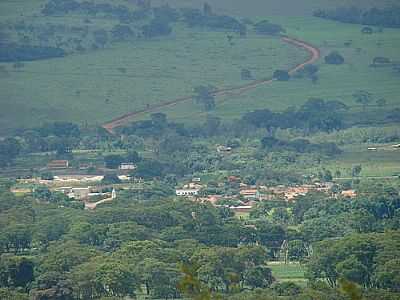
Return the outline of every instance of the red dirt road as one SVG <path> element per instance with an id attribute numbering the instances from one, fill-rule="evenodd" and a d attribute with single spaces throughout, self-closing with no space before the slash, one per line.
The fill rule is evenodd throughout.
<path id="1" fill-rule="evenodd" d="M 104 124 L 101 126 L 111 133 L 113 133 L 115 128 L 122 126 L 132 121 L 132 118 L 138 115 L 158 110 L 162 108 L 180 103 L 186 101 L 191 100 L 194 96 L 187 96 L 176 99 L 164 101 L 157 104 L 150 105 L 143 109 L 127 113 Z M 307 42 L 292 38 L 287 37 L 283 37 L 281 40 L 296 47 L 304 49 L 309 52 L 310 56 L 305 62 L 299 64 L 292 68 L 288 71 L 291 76 L 298 71 L 302 69 L 307 65 L 312 64 L 317 61 L 320 57 L 320 50 Z M 239 94 L 246 92 L 255 88 L 261 85 L 269 84 L 273 83 L 274 79 L 269 79 L 267 80 L 257 80 L 247 84 L 230 88 L 225 89 L 221 89 L 214 92 L 214 96 L 223 96 L 233 92 Z"/>

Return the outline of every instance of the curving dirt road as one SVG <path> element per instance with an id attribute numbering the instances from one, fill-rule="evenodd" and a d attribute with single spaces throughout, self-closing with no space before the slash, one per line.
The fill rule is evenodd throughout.
<path id="1" fill-rule="evenodd" d="M 133 117 L 141 114 L 150 112 L 186 101 L 193 99 L 193 96 L 187 96 L 171 100 L 163 101 L 157 104 L 149 105 L 146 108 L 131 112 L 128 113 L 114 119 L 102 125 L 102 127 L 111 133 L 113 133 L 115 128 L 122 126 L 132 121 Z M 309 52 L 310 56 L 305 62 L 299 64 L 292 68 L 288 71 L 290 75 L 292 75 L 307 65 L 312 64 L 317 61 L 320 57 L 320 50 L 308 43 L 294 38 L 284 37 L 281 40 L 296 47 L 304 49 Z M 257 80 L 247 84 L 230 88 L 216 90 L 214 93 L 214 96 L 223 96 L 233 92 L 240 94 L 255 88 L 261 85 L 270 84 L 275 80 L 273 79 L 268 79 L 266 80 Z"/>

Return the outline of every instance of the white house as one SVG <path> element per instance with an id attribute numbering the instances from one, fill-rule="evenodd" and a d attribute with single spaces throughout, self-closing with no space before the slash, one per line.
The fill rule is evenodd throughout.
<path id="1" fill-rule="evenodd" d="M 120 170 L 135 170 L 137 166 L 133 163 L 121 163 L 119 167 Z"/>
<path id="2" fill-rule="evenodd" d="M 179 196 L 197 196 L 199 193 L 199 189 L 176 189 L 176 195 Z"/>

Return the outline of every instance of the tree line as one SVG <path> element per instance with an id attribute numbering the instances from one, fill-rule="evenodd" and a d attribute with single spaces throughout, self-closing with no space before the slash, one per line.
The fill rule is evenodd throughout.
<path id="1" fill-rule="evenodd" d="M 332 20 L 346 23 L 359 24 L 365 25 L 386 27 L 393 28 L 400 28 L 400 6 L 391 6 L 393 7 L 381 8 L 373 7 L 367 10 L 362 9 L 354 7 L 341 7 L 334 9 L 330 10 L 326 10 L 320 9 L 314 12 L 314 16 L 318 17 Z"/>

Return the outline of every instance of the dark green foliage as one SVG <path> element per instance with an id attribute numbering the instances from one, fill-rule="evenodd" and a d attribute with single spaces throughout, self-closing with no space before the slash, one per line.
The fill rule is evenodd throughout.
<path id="1" fill-rule="evenodd" d="M 112 38 L 115 40 L 120 41 L 128 40 L 136 36 L 135 35 L 134 31 L 128 26 L 126 25 L 117 24 L 119 25 L 115 25 L 111 31 Z"/>
<path id="2" fill-rule="evenodd" d="M 254 79 L 252 75 L 250 70 L 248 69 L 242 69 L 241 72 L 241 79 L 244 80 L 252 80 Z"/>
<path id="3" fill-rule="evenodd" d="M 34 280 L 34 273 L 33 275 L 34 264 L 32 260 L 26 257 L 20 257 L 14 256 L 2 255 L 0 262 L 0 287 L 27 287 L 28 284 Z"/>
<path id="4" fill-rule="evenodd" d="M 11 138 L 7 138 L 3 140 L 0 140 L 0 167 L 4 167 L 12 164 L 14 159 L 17 157 L 21 150 L 21 146 L 17 139 Z"/>
<path id="5" fill-rule="evenodd" d="M 343 64 L 345 60 L 344 59 L 342 55 L 336 51 L 334 51 L 324 57 L 325 63 L 329 64 L 338 65 L 339 65 Z"/>
<path id="6" fill-rule="evenodd" d="M 264 148 L 270 151 L 286 149 L 287 150 L 294 151 L 302 153 L 318 152 L 329 156 L 333 156 L 341 153 L 341 150 L 337 146 L 337 145 L 333 143 L 315 144 L 310 143 L 307 139 L 299 139 L 291 141 L 287 141 L 279 140 L 275 138 L 266 136 L 268 137 L 263 138 L 261 142 Z"/>
<path id="7" fill-rule="evenodd" d="M 161 36 L 165 36 L 170 34 L 172 33 L 172 29 L 167 21 L 166 21 L 162 19 L 153 19 L 148 25 L 144 25 L 142 28 L 142 32 L 145 37 L 150 38 Z"/>
<path id="8" fill-rule="evenodd" d="M 135 176 L 140 177 L 147 179 L 155 177 L 162 177 L 165 173 L 165 165 L 159 162 L 158 161 L 145 159 L 139 163 L 138 162 L 137 168 L 134 173 Z"/>
<path id="9" fill-rule="evenodd" d="M 294 76 L 297 78 L 308 78 L 312 80 L 315 84 L 318 80 L 318 75 L 319 67 L 315 65 L 311 64 L 307 65 L 302 69 L 297 72 Z"/>
<path id="10" fill-rule="evenodd" d="M 229 16 L 212 14 L 208 8 L 206 8 L 203 15 L 203 13 L 200 9 L 182 9 L 183 18 L 186 23 L 191 27 L 207 27 L 211 29 L 220 30 L 229 30 L 235 32 L 242 33 L 246 31 L 246 26 L 236 19 Z"/>
<path id="11" fill-rule="evenodd" d="M 392 122 L 400 122 L 400 108 L 396 108 L 391 111 L 391 112 L 387 114 L 387 120 L 391 121 Z"/>
<path id="12" fill-rule="evenodd" d="M 360 90 L 353 94 L 353 96 L 354 98 L 357 103 L 363 106 L 364 112 L 368 105 L 372 100 L 372 95 L 370 92 L 362 90 Z"/>
<path id="13" fill-rule="evenodd" d="M 285 30 L 282 26 L 275 24 L 271 23 L 267 20 L 263 20 L 265 21 L 261 21 L 255 24 L 254 27 L 257 33 L 262 34 L 274 35 L 278 35 L 285 32 Z"/>
<path id="14" fill-rule="evenodd" d="M 105 174 L 101 182 L 103 183 L 101 184 L 108 184 L 106 185 L 112 184 L 116 184 L 121 183 L 121 181 L 116 174 L 112 173 L 108 173 L 110 174 Z"/>
<path id="15" fill-rule="evenodd" d="M 55 122 L 53 123 L 48 123 L 37 129 L 38 132 L 44 137 L 48 136 L 53 135 L 64 138 L 75 137 L 75 138 L 80 136 L 80 130 L 78 125 L 73 123 L 65 122 Z"/>
<path id="16" fill-rule="evenodd" d="M 180 14 L 176 9 L 172 8 L 167 4 L 162 6 L 153 8 L 153 13 L 155 18 L 167 23 L 174 22 L 178 21 L 180 17 Z"/>
<path id="17" fill-rule="evenodd" d="M 288 72 L 284 70 L 276 70 L 273 74 L 273 78 L 280 81 L 288 81 L 290 78 L 290 76 Z"/>
<path id="18" fill-rule="evenodd" d="M 302 290 L 301 287 L 296 284 L 292 282 L 281 282 L 283 283 L 278 283 L 273 285 L 272 289 L 280 296 L 294 296 L 300 294 Z"/>
<path id="19" fill-rule="evenodd" d="M 41 179 L 44 180 L 52 180 L 54 179 L 54 175 L 50 172 L 46 172 L 41 174 Z"/>
<path id="20" fill-rule="evenodd" d="M 346 106 L 339 101 L 329 101 L 325 102 L 324 100 L 312 98 L 310 99 L 296 111 L 289 110 L 281 113 L 274 113 L 267 109 L 259 110 L 245 114 L 242 118 L 245 122 L 261 128 L 266 128 L 271 132 L 277 128 L 297 128 L 309 131 L 328 131 L 337 130 L 343 128 L 343 122 L 340 113 Z"/>
<path id="21" fill-rule="evenodd" d="M 120 155 L 108 155 L 104 157 L 105 166 L 108 168 L 113 169 L 117 169 L 124 160 L 124 157 Z"/>
<path id="22" fill-rule="evenodd" d="M 79 13 L 84 15 L 97 16 L 99 15 L 112 16 L 119 19 L 122 23 L 128 23 L 148 17 L 149 13 L 148 8 L 144 8 L 136 11 L 130 11 L 128 7 L 121 5 L 114 5 L 107 3 L 102 3 L 96 4 L 95 2 L 83 1 L 83 2 L 72 0 L 49 0 L 45 5 L 41 12 L 44 16 L 53 16 L 66 15 L 74 13 Z"/>
<path id="23" fill-rule="evenodd" d="M 201 104 L 204 108 L 205 111 L 210 111 L 214 109 L 216 105 L 215 102 L 215 98 L 213 93 L 216 91 L 215 87 L 211 86 L 199 86 L 194 88 L 195 96 L 196 103 Z"/>
<path id="24" fill-rule="evenodd" d="M 102 47 L 103 47 L 107 44 L 108 40 L 108 33 L 106 30 L 102 29 L 99 29 L 93 32 L 93 34 L 94 40 L 97 46 Z"/>
<path id="25" fill-rule="evenodd" d="M 374 278 L 377 270 L 381 269 L 383 265 L 395 257 L 397 252 L 393 252 L 393 245 L 399 242 L 399 237 L 397 232 L 389 232 L 382 234 L 372 234 L 356 235 L 333 241 L 324 241 L 317 244 L 309 265 L 309 276 L 312 278 L 325 278 L 331 286 L 336 286 L 340 277 L 366 287 L 370 287 L 375 286 Z M 396 284 L 389 287 L 396 288 Z"/>
<path id="26" fill-rule="evenodd" d="M 6 62 L 27 61 L 31 61 L 47 59 L 54 58 L 65 57 L 66 53 L 63 49 L 54 47 L 29 46 L 2 45 L 0 48 L 0 62 Z"/>

